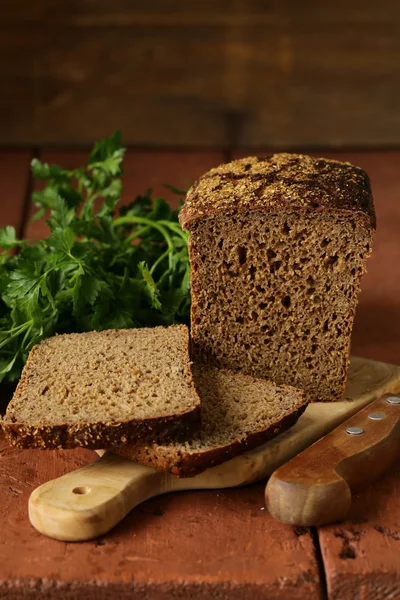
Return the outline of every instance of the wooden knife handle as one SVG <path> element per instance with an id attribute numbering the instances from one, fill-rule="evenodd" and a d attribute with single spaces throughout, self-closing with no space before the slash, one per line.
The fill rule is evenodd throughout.
<path id="1" fill-rule="evenodd" d="M 145 500 L 160 493 L 164 493 L 168 487 L 165 475 L 149 467 L 137 464 L 129 460 L 106 452 L 102 458 L 81 468 L 42 485 L 32 492 L 29 501 L 29 516 L 31 523 L 40 533 L 61 541 L 78 541 L 89 540 L 104 534 L 122 520 L 130 510 Z"/>
<path id="2" fill-rule="evenodd" d="M 293 525 L 310 526 L 318 526 L 332 523 L 345 519 L 351 504 L 351 494 L 372 482 L 395 463 L 400 457 L 400 396 L 386 394 L 365 408 L 275 471 L 269 480 L 265 491 L 266 505 L 271 515 L 279 521 Z"/>

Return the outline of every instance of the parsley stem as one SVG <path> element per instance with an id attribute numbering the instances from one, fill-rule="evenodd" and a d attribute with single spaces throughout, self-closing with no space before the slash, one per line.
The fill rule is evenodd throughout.
<path id="1" fill-rule="evenodd" d="M 177 223 L 172 222 L 168 221 L 161 220 L 157 222 L 168 228 L 169 228 L 177 234 L 187 243 L 188 234 L 182 230 L 181 226 Z"/>
<path id="2" fill-rule="evenodd" d="M 137 238 L 139 238 L 143 236 L 143 234 L 147 233 L 151 228 L 147 226 L 146 226 L 139 229 L 126 238 L 125 242 L 130 242 Z"/>
<path id="3" fill-rule="evenodd" d="M 175 249 L 174 245 L 170 236 L 166 228 L 162 225 L 160 221 L 155 222 L 143 217 L 131 216 L 124 216 L 116 219 L 113 223 L 114 227 L 125 224 L 136 223 L 152 227 L 159 231 L 163 236 L 167 244 L 169 252 L 169 269 L 171 270 L 173 266 L 173 260 L 172 253 Z"/>
<path id="4" fill-rule="evenodd" d="M 12 333 L 14 332 L 14 336 L 17 332 L 17 334 L 25 330 L 27 326 L 27 323 L 30 323 L 30 321 L 27 321 L 18 326 L 14 326 L 10 329 L 2 331 L 1 333 L 3 334 Z"/>
<path id="5" fill-rule="evenodd" d="M 8 343 L 21 334 L 22 334 L 26 329 L 29 333 L 33 325 L 33 321 L 31 320 L 30 320 L 17 327 L 14 329 L 9 330 L 10 335 L 0 343 L 0 348 L 7 345 Z M 25 339 L 26 335 L 25 335 L 24 340 L 25 342 Z"/>
<path id="6" fill-rule="evenodd" d="M 153 274 L 158 265 L 169 255 L 170 255 L 170 251 L 168 248 L 163 254 L 159 256 L 157 260 L 155 261 L 150 270 L 150 272 L 153 276 Z"/>
<path id="7" fill-rule="evenodd" d="M 25 346 L 25 344 L 32 330 L 33 326 L 33 320 L 31 320 L 30 323 L 29 327 L 28 327 L 26 332 L 25 333 L 21 346 L 23 349 Z"/>

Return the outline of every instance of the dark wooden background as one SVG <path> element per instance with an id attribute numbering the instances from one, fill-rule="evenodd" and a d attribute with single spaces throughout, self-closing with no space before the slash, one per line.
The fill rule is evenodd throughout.
<path id="1" fill-rule="evenodd" d="M 331 2 L 316 0 L 168 0 L 2 0 L 0 20 L 0 145 L 87 144 L 119 127 L 123 131 L 125 142 L 136 145 L 197 147 L 201 146 L 298 148 L 394 146 L 400 143 L 400 3 L 396 0 L 338 0 Z"/>

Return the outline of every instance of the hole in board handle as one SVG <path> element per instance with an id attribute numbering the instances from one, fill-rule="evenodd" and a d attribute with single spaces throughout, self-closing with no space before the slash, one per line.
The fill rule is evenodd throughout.
<path id="1" fill-rule="evenodd" d="M 85 486 L 79 486 L 81 487 L 77 487 L 73 488 L 72 493 L 76 494 L 77 495 L 84 495 L 90 492 L 91 490 L 89 487 Z"/>

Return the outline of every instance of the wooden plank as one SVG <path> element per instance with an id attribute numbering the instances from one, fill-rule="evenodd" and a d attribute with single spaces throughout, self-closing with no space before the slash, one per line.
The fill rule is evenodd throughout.
<path id="1" fill-rule="evenodd" d="M 0 73 L 3 84 L 0 110 L 9 116 L 1 128 L 0 143 L 87 143 L 120 127 L 128 141 L 135 144 L 172 145 L 271 145 L 275 147 L 366 145 L 397 145 L 400 140 L 400 115 L 397 104 L 400 91 L 399 63 L 400 55 L 400 5 L 390 0 L 360 0 L 317 3 L 313 0 L 277 2 L 257 0 L 225 0 L 190 3 L 179 0 L 129 3 L 123 0 L 113 2 L 85 0 L 53 3 L 19 0 L 0 16 Z"/>
<path id="2" fill-rule="evenodd" d="M 179 197 L 162 186 L 165 182 L 180 188 L 185 188 L 204 172 L 224 161 L 222 152 L 168 151 L 157 151 L 129 149 L 124 160 L 124 192 L 122 200 L 124 204 L 131 202 L 137 195 L 145 193 L 147 189 L 152 188 L 154 196 L 162 196 L 176 207 Z M 61 150 L 44 150 L 40 153 L 41 159 L 51 164 L 58 164 L 67 168 L 73 168 L 86 164 L 87 151 Z M 25 232 L 26 237 L 33 239 L 38 239 L 48 234 L 48 229 L 44 220 L 37 222 L 28 222 Z M 31 217 L 37 209 L 32 204 L 29 213 Z"/>
<path id="3" fill-rule="evenodd" d="M 398 317 L 400 309 L 400 294 L 399 279 L 400 251 L 399 237 L 400 225 L 400 207 L 398 202 L 399 188 L 400 151 L 378 152 L 374 151 L 358 152 L 347 151 L 335 152 L 323 151 L 310 154 L 351 162 L 365 169 L 370 176 L 377 215 L 377 230 L 373 253 L 368 262 L 368 271 L 363 280 L 359 304 L 357 309 L 352 338 L 352 354 L 400 365 L 400 321 Z M 234 159 L 251 154 L 251 150 L 234 153 Z M 259 156 L 271 154 L 267 149 L 256 152 Z"/>
<path id="4" fill-rule="evenodd" d="M 0 595 L 6 594 L 8 598 L 44 598 L 61 600 L 81 597 L 99 600 L 111 598 L 135 598 L 166 600 L 172 597 L 231 600 L 256 598 L 262 600 L 316 598 L 320 596 L 318 568 L 311 536 L 304 530 L 284 526 L 271 519 L 263 508 L 263 484 L 233 490 L 172 494 L 149 501 L 133 512 L 112 532 L 101 540 L 78 544 L 57 542 L 40 535 L 30 526 L 26 512 L 29 494 L 38 484 L 91 461 L 95 455 L 88 451 L 20 451 L 7 447 L 3 441 L 0 445 L 1 460 L 0 517 L 2 532 L 0 540 L 0 558 L 1 570 Z"/>
<path id="5" fill-rule="evenodd" d="M 350 514 L 346 522 L 340 524 L 319 529 L 319 536 L 326 575 L 329 600 L 379 600 L 399 597 L 400 583 L 400 513 L 398 500 L 400 491 L 400 469 L 396 468 L 366 490 L 354 497 Z"/>
<path id="6" fill-rule="evenodd" d="M 1 192 L 0 217 L 0 228 L 9 225 L 14 226 L 19 233 L 24 208 L 24 204 L 28 189 L 30 168 L 31 153 L 28 151 L 2 151 L 0 153 L 0 172 Z"/>
<path id="7" fill-rule="evenodd" d="M 48 539 L 37 533 L 29 524 L 26 512 L 29 494 L 37 485 L 94 459 L 94 454 L 83 451 L 63 452 L 20 451 L 8 448 L 3 444 L 0 449 L 0 480 L 6 483 L 0 487 L 0 527 L 2 534 L 0 541 L 0 595 L 7 593 L 10 598 L 36 598 L 40 593 L 46 600 L 82 597 L 99 600 L 115 597 L 149 600 L 166 600 L 172 597 L 231 600 L 245 600 L 255 597 L 260 600 L 301 599 L 306 594 L 313 598 L 321 597 L 321 588 L 317 559 L 312 537 L 308 531 L 284 526 L 271 519 L 264 509 L 263 484 L 232 490 L 172 494 L 149 501 L 133 512 L 113 531 L 103 539 L 85 544 L 67 544 Z M 223 153 L 170 153 L 130 152 L 126 170 L 126 199 L 152 185 L 157 193 L 162 193 L 160 183 L 166 181 L 183 186 L 211 167 L 223 161 Z M 81 156 L 46 153 L 42 157 L 71 165 L 80 163 Z"/>

